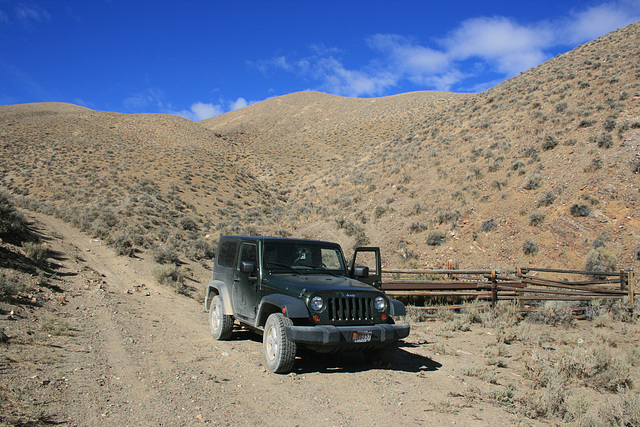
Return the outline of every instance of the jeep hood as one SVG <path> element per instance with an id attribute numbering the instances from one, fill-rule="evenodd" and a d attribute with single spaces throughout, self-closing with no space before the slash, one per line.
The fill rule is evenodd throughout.
<path id="1" fill-rule="evenodd" d="M 292 292 L 297 294 L 305 289 L 307 293 L 320 292 L 325 290 L 338 291 L 353 291 L 357 290 L 378 292 L 378 290 L 371 286 L 357 280 L 342 276 L 335 276 L 323 274 L 306 275 L 286 274 L 277 274 L 265 278 L 264 282 L 270 286 Z"/>

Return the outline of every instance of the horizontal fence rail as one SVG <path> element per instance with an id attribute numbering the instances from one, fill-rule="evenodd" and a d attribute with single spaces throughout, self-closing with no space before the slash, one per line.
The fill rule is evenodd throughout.
<path id="1" fill-rule="evenodd" d="M 514 276 L 502 275 L 496 270 L 410 269 L 382 269 L 382 290 L 392 296 L 420 296 L 431 297 L 435 296 L 474 297 L 480 300 L 488 300 L 493 304 L 501 300 L 513 300 L 521 303 L 533 301 L 590 301 L 594 299 L 622 299 L 627 297 L 632 305 L 635 301 L 635 283 L 633 270 L 624 270 L 617 272 L 610 272 L 522 267 L 517 269 Z"/>

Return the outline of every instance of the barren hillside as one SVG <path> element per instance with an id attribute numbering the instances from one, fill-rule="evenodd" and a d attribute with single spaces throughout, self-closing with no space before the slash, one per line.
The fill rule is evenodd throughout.
<path id="1" fill-rule="evenodd" d="M 372 100 L 354 100 L 312 93 L 292 94 L 202 122 L 214 131 L 237 138 L 238 144 L 254 156 L 275 153 L 246 166 L 273 171 L 288 193 L 288 212 L 298 212 L 302 220 L 285 226 L 293 234 L 336 238 L 336 225 L 354 239 L 384 246 L 388 255 L 395 250 L 399 257 L 389 255 L 386 265 L 439 266 L 450 260 L 459 265 L 508 268 L 521 264 L 581 267 L 595 246 L 615 254 L 620 268 L 638 266 L 639 222 L 638 216 L 640 153 L 640 69 L 637 49 L 640 27 L 637 23 L 555 58 L 478 96 L 418 93 Z M 442 245 L 429 246 L 430 237 L 444 235 Z"/>
<path id="2" fill-rule="evenodd" d="M 255 233 L 299 236 L 336 240 L 348 248 L 359 243 L 383 246 L 386 266 L 437 267 L 450 261 L 461 267 L 496 267 L 507 271 L 521 264 L 582 268 L 588 255 L 617 261 L 611 268 L 637 267 L 640 239 L 639 192 L 640 94 L 640 27 L 637 23 L 570 51 L 481 94 L 459 94 L 420 92 L 375 99 L 353 99 L 309 92 L 288 94 L 198 123 L 167 115 L 128 115 L 94 111 L 65 104 L 33 104 L 0 107 L 0 185 L 16 195 L 20 205 L 55 214 L 109 242 L 121 253 L 168 250 L 193 260 L 207 259 L 219 233 Z"/>
<path id="3" fill-rule="evenodd" d="M 264 101 L 245 108 L 200 122 L 204 126 L 241 143 L 242 151 L 248 160 L 242 163 L 263 179 L 272 182 L 291 184 L 305 179 L 308 174 L 323 175 L 328 165 L 355 160 L 383 142 L 392 139 L 394 135 L 405 132 L 428 113 L 438 111 L 469 96 L 465 94 L 434 92 L 416 92 L 381 98 L 363 99 L 342 97 L 314 92 L 299 92 Z"/>

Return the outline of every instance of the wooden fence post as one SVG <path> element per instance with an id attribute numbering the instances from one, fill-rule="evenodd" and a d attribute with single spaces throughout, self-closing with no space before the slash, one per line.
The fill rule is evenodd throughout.
<path id="1" fill-rule="evenodd" d="M 627 282 L 629 297 L 630 302 L 632 306 L 636 303 L 634 301 L 635 283 L 634 278 L 634 274 L 633 270 L 629 270 L 628 272 L 627 270 Z"/>
<path id="2" fill-rule="evenodd" d="M 516 275 L 520 281 L 521 285 L 522 284 L 523 274 L 522 268 L 517 266 L 516 271 Z M 524 310 L 524 300 L 521 298 L 518 301 L 518 306 L 520 310 Z M 516 294 L 520 297 L 522 297 L 524 294 L 523 292 L 519 292 Z"/>
<path id="3" fill-rule="evenodd" d="M 492 307 L 495 307 L 498 300 L 497 280 L 496 275 L 496 271 L 492 269 L 491 274 L 491 281 L 492 301 Z"/>

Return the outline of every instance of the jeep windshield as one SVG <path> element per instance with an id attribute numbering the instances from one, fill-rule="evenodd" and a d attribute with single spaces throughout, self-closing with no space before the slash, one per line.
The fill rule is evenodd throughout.
<path id="1" fill-rule="evenodd" d="M 266 270 L 272 274 L 283 273 L 306 274 L 326 274 L 346 276 L 347 272 L 345 262 L 340 247 L 336 245 L 328 243 L 303 241 L 298 242 L 284 241 L 265 241 L 263 251 L 263 264 Z"/>

